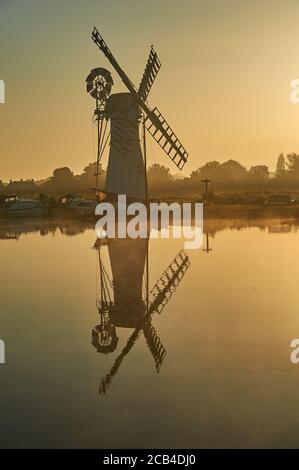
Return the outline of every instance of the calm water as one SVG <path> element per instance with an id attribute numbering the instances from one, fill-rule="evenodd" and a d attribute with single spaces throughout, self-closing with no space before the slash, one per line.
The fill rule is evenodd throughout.
<path id="1" fill-rule="evenodd" d="M 299 447 L 299 367 L 290 363 L 290 341 L 299 337 L 299 234 L 292 223 L 281 224 L 272 220 L 252 224 L 239 221 L 210 221 L 206 223 L 211 251 L 190 251 L 177 257 L 183 247 L 179 240 L 150 240 L 148 252 L 148 283 L 150 289 L 158 282 L 148 299 L 150 313 L 147 324 L 140 322 L 145 306 L 147 277 L 143 275 L 147 249 L 147 244 L 112 244 L 94 249 L 95 235 L 92 226 L 75 224 L 50 229 L 41 225 L 0 227 L 0 307 L 0 336 L 6 343 L 6 365 L 0 365 L 1 447 L 54 447 L 143 448 L 268 447 Z M 113 302 L 106 318 L 105 343 L 98 330 L 92 331 L 100 322 L 97 303 L 110 295 Z M 160 276 L 172 260 L 176 261 L 159 283 Z"/>

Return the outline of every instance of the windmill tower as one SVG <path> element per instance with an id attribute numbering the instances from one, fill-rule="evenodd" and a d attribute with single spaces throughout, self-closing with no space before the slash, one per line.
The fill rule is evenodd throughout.
<path id="1" fill-rule="evenodd" d="M 87 84 L 87 91 L 94 97 L 98 96 L 95 114 L 98 126 L 97 174 L 99 167 L 99 163 L 109 138 L 104 137 L 108 119 L 110 121 L 110 147 L 105 189 L 106 194 L 112 198 L 119 194 L 123 194 L 130 198 L 137 200 L 148 200 L 145 130 L 147 130 L 177 167 L 181 170 L 187 161 L 188 154 L 178 138 L 160 112 L 156 107 L 152 109 L 148 106 L 147 98 L 161 65 L 156 52 L 151 48 L 148 60 L 138 90 L 120 66 L 97 29 L 93 28 L 92 39 L 109 61 L 121 79 L 128 91 L 124 93 L 119 93 L 109 96 L 113 82 L 110 72 L 101 68 L 92 70 L 86 80 Z M 140 125 L 141 121 L 143 125 L 142 140 L 140 134 Z"/>
<path id="2" fill-rule="evenodd" d="M 148 287 L 148 239 L 109 239 L 104 242 L 107 243 L 112 275 L 111 279 L 101 257 L 102 240 L 97 240 L 95 247 L 98 251 L 99 257 L 100 281 L 100 291 L 98 301 L 98 311 L 100 315 L 100 322 L 92 331 L 92 343 L 98 352 L 106 354 L 116 350 L 118 343 L 117 328 L 119 327 L 133 330 L 126 344 L 115 360 L 109 372 L 100 383 L 99 392 L 104 395 L 120 367 L 123 360 L 132 349 L 141 334 L 145 337 L 146 343 L 154 361 L 158 373 L 165 357 L 166 351 L 152 323 L 153 314 L 160 314 L 171 298 L 190 265 L 189 258 L 183 250 L 179 252 L 157 280 L 150 291 Z M 130 284 L 128 287 L 128 279 L 130 279 Z"/>

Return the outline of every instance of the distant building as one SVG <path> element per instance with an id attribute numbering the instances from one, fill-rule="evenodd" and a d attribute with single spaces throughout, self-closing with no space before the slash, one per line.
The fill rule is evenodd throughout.
<path id="1" fill-rule="evenodd" d="M 22 180 L 22 179 L 18 181 L 13 181 L 11 180 L 5 188 L 5 192 L 10 194 L 11 193 L 17 194 L 21 193 L 30 194 L 39 192 L 39 188 L 38 187 L 35 183 L 33 179 L 31 180 Z"/>

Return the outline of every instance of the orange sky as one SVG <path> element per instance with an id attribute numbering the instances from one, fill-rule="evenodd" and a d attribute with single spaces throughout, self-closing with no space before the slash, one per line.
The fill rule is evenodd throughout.
<path id="1" fill-rule="evenodd" d="M 49 176 L 56 167 L 67 165 L 77 174 L 94 158 L 91 119 L 95 102 L 86 94 L 84 81 L 91 68 L 102 65 L 112 72 L 115 83 L 114 92 L 124 90 L 115 73 L 89 37 L 95 24 L 129 77 L 138 85 L 147 57 L 150 45 L 154 44 L 163 64 L 149 97 L 150 104 L 159 108 L 168 120 L 190 154 L 189 162 L 183 171 L 187 174 L 209 160 L 236 159 L 247 166 L 265 162 L 274 171 L 278 153 L 299 152 L 299 105 L 290 104 L 290 81 L 299 77 L 299 4 L 297 0 L 226 1 L 218 0 L 151 0 L 103 0 L 99 1 L 67 0 L 63 2 L 56 0 L 0 0 L 0 78 L 6 83 L 6 104 L 0 104 L 0 179 L 6 181 L 12 178 L 43 178 Z M 153 141 L 148 145 L 149 163 L 156 161 L 168 165 L 175 174 L 178 170 Z"/>

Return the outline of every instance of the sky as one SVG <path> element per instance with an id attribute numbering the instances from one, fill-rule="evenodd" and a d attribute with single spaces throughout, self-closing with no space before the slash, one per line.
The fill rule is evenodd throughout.
<path id="1" fill-rule="evenodd" d="M 299 152 L 299 106 L 290 102 L 290 81 L 299 77 L 299 0 L 293 0 L 162 0 L 38 0 L 0 0 L 0 79 L 4 80 L 6 89 L 5 103 L 0 105 L 0 180 L 27 178 L 47 178 L 57 167 L 68 166 L 77 174 L 94 159 L 92 120 L 94 101 L 85 91 L 85 78 L 93 67 L 102 66 L 111 71 L 115 82 L 113 92 L 125 91 L 115 72 L 91 39 L 92 27 L 96 25 L 118 61 L 132 81 L 138 86 L 152 43 L 163 65 L 148 98 L 152 107 L 157 106 L 171 125 L 190 155 L 183 173 L 188 174 L 208 161 L 236 159 L 246 166 L 266 164 L 274 171 L 278 153 Z M 178 169 L 152 140 L 148 145 L 148 161 L 168 165 L 174 174 Z"/>

